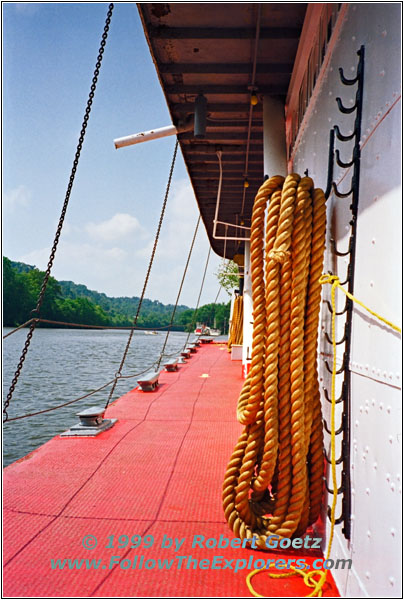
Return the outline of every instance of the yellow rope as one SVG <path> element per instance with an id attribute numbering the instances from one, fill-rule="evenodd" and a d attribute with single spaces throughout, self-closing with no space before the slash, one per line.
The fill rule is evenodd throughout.
<path id="1" fill-rule="evenodd" d="M 339 288 L 353 301 L 357 303 L 364 308 L 371 314 L 395 330 L 401 333 L 401 329 L 365 305 L 341 286 L 338 276 L 323 274 L 319 280 L 320 285 L 328 283 L 332 285 L 331 294 L 332 318 L 332 336 L 333 358 L 331 389 L 331 467 L 333 490 L 333 495 L 330 519 L 331 522 L 330 533 L 325 561 L 329 559 L 333 541 L 335 525 L 335 511 L 337 500 L 337 483 L 335 449 L 335 407 L 336 403 L 335 392 L 337 350 L 336 337 L 336 298 L 335 300 L 336 289 Z M 307 572 L 291 567 L 291 571 L 286 573 L 278 573 L 268 572 L 269 577 L 275 579 L 290 577 L 297 574 L 303 577 L 306 586 L 313 588 L 313 591 L 305 597 L 322 597 L 322 589 L 326 580 L 327 570 L 314 570 Z M 246 580 L 247 586 L 251 594 L 256 597 L 264 597 L 256 592 L 251 584 L 251 580 L 254 575 L 266 569 L 256 569 L 248 574 Z M 319 575 L 319 579 L 315 579 L 315 575 Z"/>
<path id="2" fill-rule="evenodd" d="M 399 333 L 401 333 L 401 328 L 395 325 L 368 307 L 358 299 L 343 288 L 338 277 L 333 275 L 327 274 L 321 275 L 320 282 L 321 284 L 330 283 L 333 287 L 333 288 L 337 287 L 342 290 L 347 297 L 361 306 L 371 314 Z"/>
<path id="3" fill-rule="evenodd" d="M 243 297 L 238 295 L 235 299 L 228 342 L 228 350 L 230 353 L 232 345 L 242 345 L 243 341 Z"/>

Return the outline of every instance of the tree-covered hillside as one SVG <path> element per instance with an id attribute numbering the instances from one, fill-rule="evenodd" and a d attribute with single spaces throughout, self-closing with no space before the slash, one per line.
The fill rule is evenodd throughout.
<path id="1" fill-rule="evenodd" d="M 136 313 L 139 301 L 139 297 L 108 297 L 105 293 L 89 290 L 86 286 L 69 281 L 58 281 L 50 276 L 41 310 L 41 317 L 48 320 L 90 325 L 113 326 L 131 326 Z M 4 256 L 3 261 L 3 326 L 18 326 L 32 317 L 31 311 L 35 307 L 45 273 L 33 266 L 11 261 Z M 173 330 L 187 330 L 194 326 L 196 321 L 223 329 L 229 318 L 229 303 L 227 304 L 211 304 L 200 307 L 195 318 L 193 309 L 180 304 L 177 308 Z M 174 305 L 165 305 L 158 301 L 144 299 L 137 323 L 138 327 L 157 328 L 168 326 Z"/>

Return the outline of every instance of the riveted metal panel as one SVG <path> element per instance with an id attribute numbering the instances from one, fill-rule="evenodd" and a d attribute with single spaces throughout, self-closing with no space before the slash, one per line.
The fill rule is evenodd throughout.
<path id="1" fill-rule="evenodd" d="M 353 116 L 339 113 L 335 98 L 340 97 L 344 107 L 354 106 L 356 87 L 340 86 L 338 67 L 342 67 L 347 78 L 356 74 L 357 52 L 362 44 L 365 48 L 364 97 L 363 102 L 359 207 L 357 226 L 355 277 L 354 294 L 368 306 L 400 326 L 401 304 L 401 195 L 399 191 L 401 167 L 400 35 L 401 6 L 397 3 L 350 4 L 324 78 L 315 89 L 309 117 L 295 153 L 294 170 L 302 174 L 306 168 L 318 187 L 326 188 L 329 130 L 336 124 L 345 136 L 353 132 Z M 351 541 L 346 541 L 337 525 L 331 556 L 335 558 L 353 558 L 352 570 L 332 570 L 342 595 L 352 597 L 399 597 L 401 565 L 400 555 L 401 533 L 400 510 L 401 502 L 401 426 L 401 345 L 399 336 L 356 305 L 354 311 L 350 360 L 351 382 L 351 440 L 352 522 Z M 350 199 L 340 199 L 331 194 L 328 203 L 328 223 L 325 267 L 344 280 L 349 257 L 335 256 L 330 245 L 333 237 L 340 252 L 347 252 L 350 232 Z M 325 370 L 324 361 L 332 362 L 332 346 L 321 336 L 319 370 L 321 382 L 329 391 L 331 375 Z M 334 178 L 340 190 L 345 193 L 350 187 L 352 171 L 335 166 Z M 352 144 L 338 143 L 342 162 L 351 160 Z M 331 316 L 328 310 L 323 310 L 321 328 L 329 333 Z M 337 340 L 343 336 L 344 319 L 337 318 Z M 345 307 L 345 295 L 337 292 L 337 311 Z M 323 397 L 325 418 L 329 419 L 330 405 Z M 337 365 L 341 365 L 343 347 L 337 346 Z M 342 376 L 337 376 L 336 391 L 338 397 Z M 336 419 L 338 428 L 341 410 L 338 404 Z M 326 434 L 326 450 L 329 451 L 329 436 Z M 339 517 L 340 500 L 336 511 Z M 341 475 L 338 467 L 338 482 Z"/>

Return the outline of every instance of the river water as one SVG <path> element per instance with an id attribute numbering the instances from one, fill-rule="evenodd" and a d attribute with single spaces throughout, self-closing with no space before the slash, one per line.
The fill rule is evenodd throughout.
<path id="1" fill-rule="evenodd" d="M 128 337 L 129 331 L 54 329 L 36 329 L 21 374 L 8 410 L 9 418 L 41 410 L 64 403 L 98 388 L 113 379 L 121 360 Z M 111 386 L 85 399 L 51 412 L 7 423 L 3 429 L 3 452 L 4 466 L 24 456 L 56 435 L 64 431 L 79 420 L 76 413 L 90 406 L 105 406 Z M 147 335 L 143 332 L 135 332 L 130 347 L 122 374 L 131 375 L 145 370 L 158 359 L 167 332 L 160 332 L 156 335 Z M 3 402 L 7 394 L 26 338 L 27 330 L 22 329 L 3 341 Z M 165 352 L 169 354 L 182 350 L 188 334 L 173 331 L 169 336 Z M 136 386 L 136 378 L 118 381 L 113 399 L 121 396 Z M 3 335 L 9 332 L 11 328 L 4 328 Z"/>

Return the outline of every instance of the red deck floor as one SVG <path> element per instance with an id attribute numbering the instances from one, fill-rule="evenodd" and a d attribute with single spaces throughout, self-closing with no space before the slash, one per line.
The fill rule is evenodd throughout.
<path id="1" fill-rule="evenodd" d="M 234 538 L 225 521 L 221 505 L 221 490 L 224 471 L 241 429 L 235 418 L 235 406 L 242 382 L 240 362 L 232 362 L 223 344 L 201 346 L 191 360 L 176 373 L 161 373 L 159 390 L 148 393 L 133 390 L 110 406 L 106 416 L 120 419 L 114 427 L 95 438 L 55 438 L 23 459 L 6 468 L 4 472 L 4 597 L 11 597 L 210 597 L 250 597 L 245 581 L 250 568 L 241 570 L 194 568 L 188 557 L 199 560 L 221 556 L 228 560 L 274 558 L 274 554 L 244 549 L 191 548 L 195 534 L 217 539 L 222 535 L 230 540 Z M 270 580 L 264 572 L 254 578 L 255 590 L 269 597 L 308 595 L 302 577 Z M 51 559 L 84 559 L 102 561 L 97 568 L 87 568 L 83 561 L 81 568 L 52 568 Z M 125 536 L 143 536 L 142 541 L 153 542 L 152 547 L 133 549 L 124 546 Z M 163 540 L 167 538 L 184 540 L 180 549 L 162 548 Z M 82 539 L 89 535 L 97 537 L 97 547 L 92 550 L 83 548 Z M 338 596 L 331 574 L 324 590 L 324 596 Z M 158 560 L 174 560 L 170 569 L 158 567 Z M 110 568 L 112 556 L 128 559 Z M 322 555 L 313 550 L 309 562 Z M 300 558 L 305 555 L 296 553 L 287 557 Z M 186 556 L 181 565 L 176 556 Z M 287 556 L 276 553 L 277 559 Z"/>

